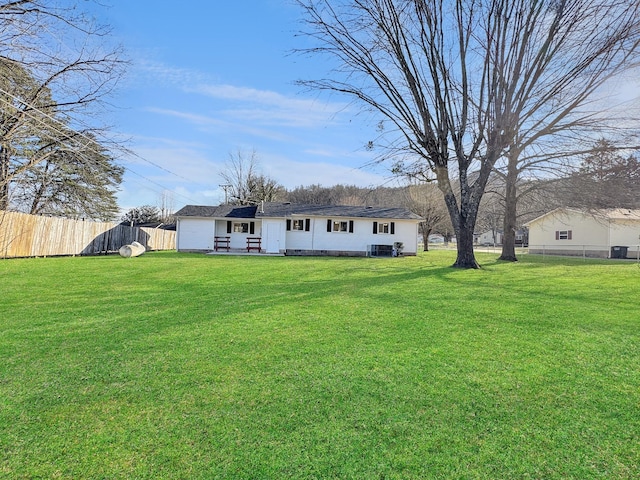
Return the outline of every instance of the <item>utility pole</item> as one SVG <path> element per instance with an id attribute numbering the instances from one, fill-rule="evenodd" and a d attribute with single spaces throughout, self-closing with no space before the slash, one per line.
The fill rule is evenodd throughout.
<path id="1" fill-rule="evenodd" d="M 224 184 L 222 185 L 218 185 L 224 190 L 225 194 L 225 205 L 229 204 L 228 203 L 228 189 L 231 188 L 232 185 L 228 184 Z"/>

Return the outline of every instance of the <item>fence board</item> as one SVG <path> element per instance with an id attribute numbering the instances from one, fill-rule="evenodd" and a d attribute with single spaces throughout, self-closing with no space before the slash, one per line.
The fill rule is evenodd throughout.
<path id="1" fill-rule="evenodd" d="M 121 246 L 137 241 L 142 244 L 149 250 L 168 250 L 175 249 L 175 231 L 144 227 L 132 227 L 112 222 L 97 222 L 83 221 L 54 217 L 35 216 L 16 212 L 0 211 L 0 258 L 66 255 L 91 255 L 117 252 Z"/>

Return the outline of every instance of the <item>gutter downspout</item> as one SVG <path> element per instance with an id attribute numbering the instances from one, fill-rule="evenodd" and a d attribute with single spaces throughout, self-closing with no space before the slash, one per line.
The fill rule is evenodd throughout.
<path id="1" fill-rule="evenodd" d="M 179 249 L 179 240 L 180 238 L 179 233 L 180 229 L 179 226 L 180 222 L 180 218 L 176 218 L 176 250 L 178 253 Z"/>

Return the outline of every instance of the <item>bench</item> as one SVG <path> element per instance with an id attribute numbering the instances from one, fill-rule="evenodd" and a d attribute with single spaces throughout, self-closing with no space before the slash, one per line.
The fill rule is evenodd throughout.
<path id="1" fill-rule="evenodd" d="M 221 249 L 226 249 L 227 252 L 231 251 L 230 250 L 230 237 L 228 236 L 215 236 L 214 239 L 214 250 L 217 251 Z"/>
<path id="2" fill-rule="evenodd" d="M 261 251 L 261 237 L 247 237 L 246 241 L 247 243 L 247 247 L 246 245 L 247 252 L 249 252 L 253 250 L 260 251 Z"/>

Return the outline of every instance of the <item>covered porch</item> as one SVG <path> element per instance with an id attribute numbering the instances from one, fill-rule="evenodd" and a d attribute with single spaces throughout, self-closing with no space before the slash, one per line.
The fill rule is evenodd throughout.
<path id="1" fill-rule="evenodd" d="M 214 252 L 227 253 L 234 252 L 236 253 L 246 251 L 246 253 L 260 253 L 263 251 L 262 246 L 262 237 L 250 236 L 245 236 L 244 239 L 246 243 L 245 247 L 238 247 L 239 240 L 235 239 L 232 247 L 232 238 L 231 233 L 227 235 L 218 235 L 214 236 Z"/>
<path id="2" fill-rule="evenodd" d="M 219 218 L 214 220 L 213 237 L 213 253 L 259 253 L 263 250 L 262 235 L 262 222 L 258 220 L 247 218 Z"/>

